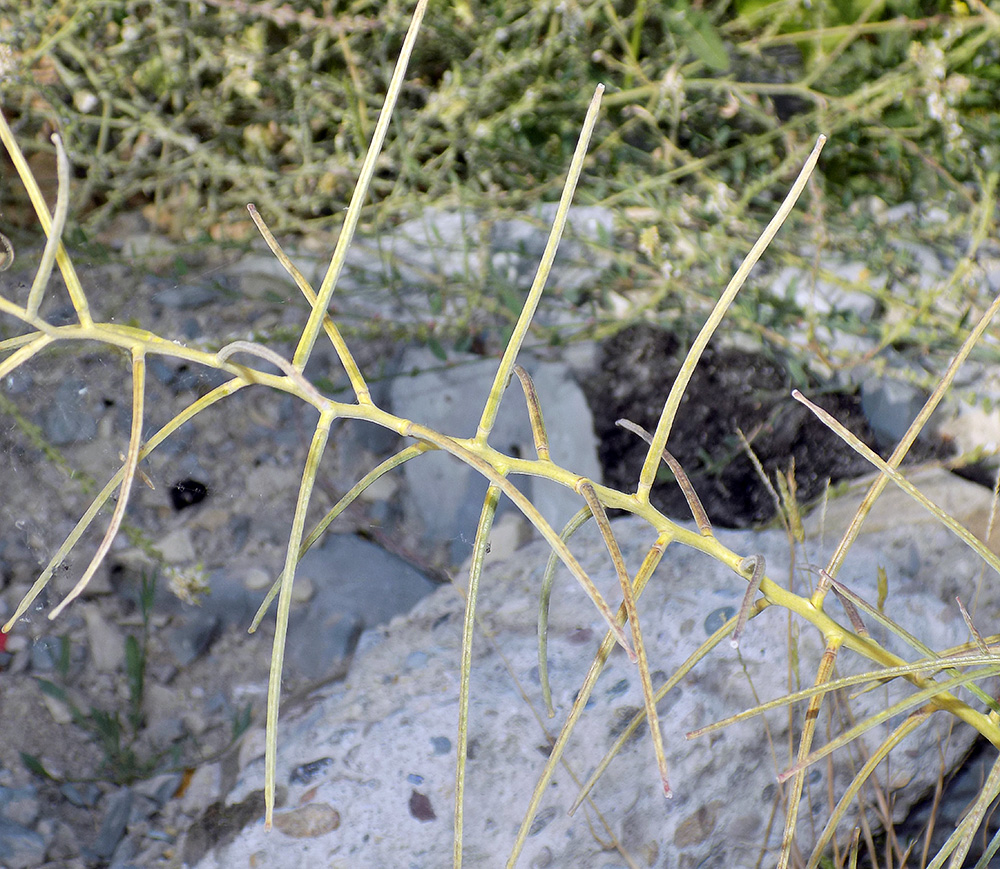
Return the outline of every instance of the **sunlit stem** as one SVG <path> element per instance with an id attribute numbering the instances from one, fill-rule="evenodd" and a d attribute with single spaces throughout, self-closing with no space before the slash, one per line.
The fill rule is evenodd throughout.
<path id="1" fill-rule="evenodd" d="M 275 803 L 277 753 L 277 732 L 283 662 L 295 571 L 309 503 L 319 464 L 326 446 L 335 413 L 331 407 L 322 410 L 313 436 L 302 477 L 291 528 L 282 577 L 269 676 L 266 721 L 265 768 L 265 829 L 271 828 Z"/>
<path id="2" fill-rule="evenodd" d="M 637 496 L 643 502 L 647 501 L 661 456 L 667 442 L 681 400 L 704 350 L 751 271 L 793 208 L 815 167 L 827 137 L 821 135 L 782 204 L 729 283 L 692 345 L 672 386 L 662 411 L 640 474 Z"/>
<path id="3" fill-rule="evenodd" d="M 489 536 L 501 494 L 498 486 L 490 486 L 485 497 L 477 530 L 471 561 L 463 631 L 460 677 L 459 716 L 457 748 L 454 841 L 453 850 L 453 866 L 457 869 L 462 865 L 462 845 L 464 810 L 465 779 L 468 744 L 468 722 L 472 648 L 479 583 L 489 542 Z"/>
<path id="4" fill-rule="evenodd" d="M 632 587 L 620 548 L 611 528 L 607 514 L 590 481 L 584 480 L 577 486 L 592 513 L 611 556 L 623 594 L 623 604 L 630 627 L 637 657 L 646 713 L 658 768 L 662 784 L 664 796 L 668 798 L 672 797 L 660 725 L 653 694 L 647 657 L 641 630 L 638 612 Z"/>
<path id="5" fill-rule="evenodd" d="M 701 534 L 705 536 L 712 536 L 712 527 L 708 516 L 689 478 L 681 465 L 669 451 L 664 449 L 661 455 L 662 459 L 673 475 L 684 496 L 696 524 Z M 652 444 L 652 435 L 641 426 L 627 419 L 618 419 L 615 424 L 639 436 L 648 444 Z"/>
<path id="6" fill-rule="evenodd" d="M 50 278 L 68 213 L 70 185 L 70 172 L 69 161 L 60 136 L 56 132 L 51 137 L 56 149 L 58 186 L 57 191 L 57 199 L 52 228 L 48 235 L 39 266 L 30 290 L 25 312 L 30 319 L 36 317 L 46 287 Z"/>
<path id="7" fill-rule="evenodd" d="M 511 375 L 514 364 L 538 305 L 561 239 L 597 118 L 604 89 L 604 85 L 598 85 L 592 98 L 574 154 L 549 236 L 531 287 L 506 347 L 488 397 L 476 434 L 477 441 L 485 442 L 494 426 L 503 393 Z"/>
<path id="8" fill-rule="evenodd" d="M 324 314 L 322 325 L 344 368 L 352 385 L 359 404 L 372 404 L 370 391 L 356 362 L 334 321 L 328 315 Z M 248 212 L 272 252 L 286 270 L 311 306 L 316 306 L 317 295 L 302 273 L 290 260 L 278 243 L 253 204 L 247 204 Z"/>
<path id="9" fill-rule="evenodd" d="M 303 370 L 310 356 L 338 280 L 345 264 L 348 249 L 353 240 L 363 206 L 403 83 L 407 67 L 426 8 L 428 0 L 418 0 L 411 22 L 399 53 L 394 71 L 387 90 L 386 97 L 375 128 L 371 144 L 367 152 L 359 174 L 331 262 L 322 282 L 295 351 L 292 362 L 299 371 Z"/>

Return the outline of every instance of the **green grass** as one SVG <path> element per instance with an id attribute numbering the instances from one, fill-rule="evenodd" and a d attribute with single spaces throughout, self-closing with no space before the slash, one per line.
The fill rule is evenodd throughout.
<path id="1" fill-rule="evenodd" d="M 254 623 L 278 600 L 268 704 L 266 769 L 267 819 L 273 811 L 283 648 L 297 560 L 350 503 L 381 475 L 431 450 L 443 450 L 481 473 L 489 483 L 474 547 L 461 663 L 463 710 L 467 701 L 477 586 L 497 503 L 503 494 L 518 507 L 589 594 L 609 631 L 538 783 L 508 865 L 515 863 L 539 800 L 607 655 L 618 643 L 637 661 L 660 779 L 668 786 L 655 705 L 679 679 L 765 607 L 777 606 L 823 633 L 828 647 L 808 698 L 814 710 L 826 700 L 838 655 L 859 655 L 880 673 L 912 683 L 914 701 L 947 712 L 1000 747 L 995 701 L 975 683 L 999 670 L 995 657 L 972 644 L 937 677 L 939 655 L 912 638 L 913 660 L 899 659 L 825 607 L 830 593 L 906 638 L 877 605 L 849 597 L 836 575 L 873 499 L 890 481 L 919 498 L 895 469 L 983 337 L 1000 303 L 963 294 L 961 280 L 994 224 L 997 175 L 985 171 L 995 157 L 997 14 L 980 4 L 943 12 L 935 5 L 818 6 L 805 18 L 790 4 L 716 6 L 680 14 L 659 4 L 595 4 L 436 5 L 419 39 L 423 2 L 404 40 L 408 7 L 351 6 L 348 34 L 295 6 L 240 12 L 231 0 L 214 0 L 194 19 L 194 4 L 24 6 L 16 25 L 4 97 L 0 136 L 49 241 L 31 288 L 0 299 L 13 333 L 0 340 L 0 380 L 50 347 L 94 341 L 131 358 L 132 428 L 121 469 L 109 479 L 5 627 L 12 628 L 106 505 L 112 511 L 89 567 L 50 616 L 55 618 L 82 592 L 122 526 L 139 462 L 192 417 L 206 412 L 226 418 L 228 396 L 254 385 L 291 394 L 319 411 L 292 521 L 284 568 Z M 860 249 L 880 231 L 866 216 L 866 196 L 947 202 L 951 222 L 923 227 L 941 242 L 946 232 L 973 238 L 947 284 L 884 303 L 897 316 L 837 327 L 881 330 L 881 345 L 914 344 L 941 354 L 960 346 L 922 411 L 888 460 L 866 455 L 882 472 L 813 595 L 802 597 L 771 581 L 760 558 L 726 549 L 700 514 L 695 492 L 686 492 L 699 530 L 676 524 L 649 504 L 649 496 L 678 407 L 704 348 L 723 323 L 779 344 L 788 325 L 809 323 L 810 312 L 786 310 L 744 282 L 785 223 L 784 241 L 767 252 L 772 262 L 814 261 L 795 252 L 807 240 L 815 250 Z M 512 208 L 558 196 L 560 204 L 534 283 L 511 325 L 475 438 L 458 438 L 381 410 L 328 308 L 350 244 L 361 221 L 390 221 L 420 202 L 484 202 Z M 576 191 L 634 216 L 635 246 L 647 253 L 620 250 L 617 292 L 646 291 L 633 316 L 673 317 L 691 349 L 668 393 L 634 492 L 600 486 L 549 460 L 542 406 L 528 376 L 516 364 L 541 296 Z M 214 353 L 168 341 L 151 329 L 102 321 L 59 241 L 73 213 L 83 234 L 121 207 L 146 203 L 152 216 L 204 214 L 200 233 L 226 235 L 251 199 L 253 223 L 307 301 L 309 317 L 288 360 L 258 342 L 237 341 Z M 653 686 L 641 636 L 637 601 L 670 542 L 704 551 L 749 584 L 745 606 L 661 685 Z M 306 533 L 310 498 L 334 420 L 366 420 L 412 440 L 410 445 L 366 476 Z M 146 359 L 156 354 L 224 371 L 230 379 L 186 408 L 145 441 Z M 572 530 L 591 518 L 598 524 L 619 573 L 623 603 L 616 613 L 600 595 L 572 553 Z M 488 444 L 500 398 L 517 373 L 535 433 L 536 457 L 506 456 Z M 318 234 L 340 226 L 327 274 L 317 289 L 302 278 L 267 226 Z M 544 477 L 579 493 L 582 512 L 560 535 L 510 481 L 522 473 Z M 658 536 L 636 577 L 626 573 L 606 510 L 621 509 L 645 519 Z M 318 340 L 330 340 L 350 382 L 354 398 L 330 400 L 302 375 Z M 49 140 L 60 183 L 53 212 L 35 180 L 45 167 L 44 104 L 32 102 L 40 94 L 53 106 L 65 136 Z M 55 327 L 38 314 L 53 265 L 58 265 L 75 309 L 75 322 Z M 793 46 L 801 58 L 789 82 L 748 82 L 770 48 Z M 816 734 L 807 714 L 790 771 L 789 805 L 798 806 Z M 454 864 L 461 863 L 466 711 L 462 711 L 457 752 Z M 961 829 L 972 834 L 1000 786 L 999 761 Z M 996 570 L 1000 560 L 939 510 L 938 518 Z M 840 364 L 809 343 L 785 349 L 810 363 Z M 886 753 L 925 718 L 912 714 L 880 747 Z M 783 120 L 777 97 L 801 97 L 808 108 Z M 865 449 L 831 419 L 823 419 L 859 452 Z M 279 376 L 254 366 L 256 357 L 278 366 Z M 936 44 L 945 58 L 941 77 L 932 55 Z M 949 692 L 965 681 L 969 703 Z M 581 135 L 572 135 L 592 94 Z M 799 819 L 785 818 L 789 842 Z M 810 865 L 826 858 L 820 841 Z"/>
<path id="2" fill-rule="evenodd" d="M 611 206 L 621 229 L 610 245 L 617 263 L 591 293 L 598 314 L 578 337 L 604 333 L 649 316 L 692 338 L 731 272 L 773 209 L 773 185 L 791 171 L 801 151 L 821 132 L 830 138 L 804 210 L 792 216 L 772 250 L 772 262 L 817 267 L 807 249 L 861 259 L 874 271 L 906 271 L 887 239 L 894 234 L 948 248 L 977 233 L 993 201 L 989 175 L 1000 161 L 1000 15 L 997 3 L 908 0 L 800 4 L 791 0 L 704 3 L 469 1 L 431 6 L 360 216 L 361 226 L 381 232 L 427 205 L 481 207 L 500 214 L 558 198 L 560 174 L 572 154 L 580 105 L 599 83 L 608 88 L 578 202 Z M 335 239 L 354 187 L 411 11 L 407 2 L 245 4 L 232 0 L 135 4 L 26 0 L 0 16 L 5 43 L 0 98 L 48 196 L 54 192 L 54 152 L 47 133 L 59 129 L 75 172 L 67 240 L 82 246 L 123 209 L 141 208 L 159 230 L 196 245 L 256 235 L 244 206 L 254 201 L 274 230 Z M 842 357 L 821 362 L 806 338 L 789 343 L 788 333 L 827 326 L 892 347 L 914 342 L 945 360 L 961 343 L 952 318 L 942 318 L 918 291 L 877 298 L 885 316 L 866 323 L 831 316 L 823 323 L 753 285 L 729 316 L 735 328 L 824 373 L 848 363 Z M 950 216 L 945 224 L 881 227 L 872 216 L 872 199 L 941 204 Z M 414 336 L 448 351 L 466 348 L 482 322 L 459 319 L 434 334 Z M 32 225 L 32 212 L 14 185 L 1 185 L 0 206 L 8 226 Z M 488 349 L 502 349 L 507 318 L 501 309 L 489 320 Z M 561 340 L 549 329 L 538 340 Z"/>

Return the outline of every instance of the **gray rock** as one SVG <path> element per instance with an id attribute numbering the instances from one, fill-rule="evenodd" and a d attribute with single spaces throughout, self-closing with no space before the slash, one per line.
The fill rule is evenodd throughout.
<path id="1" fill-rule="evenodd" d="M 43 413 L 41 422 L 46 439 L 56 446 L 60 446 L 92 440 L 97 435 L 97 422 L 88 398 L 88 388 L 84 382 L 76 379 L 67 379 L 60 383 L 52 402 Z"/>
<path id="2" fill-rule="evenodd" d="M 104 807 L 104 817 L 97 837 L 92 847 L 87 849 L 88 853 L 99 860 L 109 860 L 124 837 L 132 808 L 133 796 L 131 788 L 122 788 L 115 793 L 109 796 Z"/>
<path id="3" fill-rule="evenodd" d="M 57 637 L 47 637 L 43 636 L 35 639 L 30 648 L 31 670 L 36 673 L 50 673 L 54 670 L 61 655 L 62 641 Z"/>
<path id="4" fill-rule="evenodd" d="M 927 395 L 924 390 L 914 384 L 891 377 L 868 377 L 861 385 L 861 404 L 862 410 L 872 429 L 878 443 L 884 447 L 891 447 L 900 441 L 926 401 Z"/>
<path id="5" fill-rule="evenodd" d="M 340 813 L 340 828 L 310 841 L 265 834 L 259 822 L 199 862 L 198 869 L 244 864 L 251 856 L 277 869 L 303 865 L 329 853 L 356 865 L 437 865 L 451 847 L 455 752 L 441 738 L 454 739 L 463 598 L 446 586 L 418 605 L 407 621 L 379 634 L 381 643 L 365 642 L 346 683 L 279 725 L 278 782 L 290 782 L 294 770 L 320 756 L 335 760 L 306 785 L 290 784 L 286 804 L 296 805 L 304 792 Z M 647 733 L 629 741 L 596 786 L 591 796 L 624 849 L 632 855 L 669 854 L 671 865 L 740 866 L 773 859 L 780 841 L 782 809 L 774 775 L 788 764 L 788 708 L 687 742 L 684 733 L 789 692 L 788 613 L 773 606 L 750 623 L 738 653 L 723 642 L 660 703 L 674 799 L 664 802 Z M 481 585 L 480 616 L 489 626 L 495 644 L 477 634 L 474 651 L 464 843 L 468 865 L 496 865 L 508 854 L 550 742 L 575 697 L 605 627 L 587 597 L 562 569 L 555 583 L 549 629 L 549 662 L 557 718 L 545 727 L 537 678 L 536 615 L 538 584 L 548 548 L 534 543 L 507 561 L 488 568 Z M 886 612 L 929 645 L 942 651 L 969 639 L 953 595 L 971 599 L 979 569 L 974 555 L 943 529 L 922 527 L 918 535 L 899 527 L 862 537 L 849 554 L 839 578 L 865 599 L 876 600 L 877 567 L 884 566 L 890 582 Z M 656 684 L 662 683 L 739 604 L 746 584 L 728 569 L 675 542 L 640 601 L 643 631 Z M 558 769 L 541 805 L 519 865 L 616 866 L 591 833 L 592 811 L 565 815 L 578 789 L 565 769 Z M 940 767 L 955 766 L 973 741 L 969 729 L 940 714 L 922 726 L 877 774 L 893 792 L 893 817 L 900 821 L 914 801 L 934 786 Z M 613 653 L 564 756 L 577 776 L 586 777 L 643 701 L 636 670 L 620 652 Z M 812 767 L 808 795 L 820 824 L 827 814 L 827 788 L 842 794 L 858 761 L 899 723 L 898 716 L 832 756 L 832 781 L 825 761 Z M 783 532 L 719 532 L 719 536 L 735 553 L 764 555 L 770 577 L 784 586 L 789 576 L 788 542 Z M 612 602 L 617 584 L 602 540 L 587 528 L 573 540 L 574 552 Z M 866 717 L 908 694 L 905 684 L 892 683 L 839 698 L 855 718 Z M 635 570 L 653 538 L 646 524 L 629 518 L 613 525 L 629 568 Z M 804 623 L 796 639 L 797 680 L 810 685 L 823 645 L 818 633 Z M 813 564 L 823 564 L 833 547 L 811 540 L 797 563 L 796 587 L 801 591 L 816 580 Z M 262 787 L 263 765 L 257 760 L 246 767 L 227 802 L 240 801 Z M 910 660 L 918 656 L 868 618 L 865 625 L 879 642 Z M 1000 615 L 1000 601 L 981 599 L 976 618 L 986 631 Z M 838 659 L 839 674 L 868 671 L 872 666 L 845 650 Z M 800 847 L 809 848 L 813 827 L 804 817 L 798 833 Z M 795 706 L 795 733 L 801 725 L 802 705 Z M 827 611 L 843 621 L 839 606 L 831 601 Z M 849 812 L 842 833 L 855 822 Z M 829 725 L 822 713 L 819 734 Z"/>
<path id="6" fill-rule="evenodd" d="M 219 285 L 198 283 L 172 285 L 153 293 L 152 300 L 155 304 L 168 308 L 187 310 L 203 307 L 219 300 L 222 295 L 222 291 Z"/>
<path id="7" fill-rule="evenodd" d="M 41 835 L 0 815 L 0 863 L 7 869 L 32 869 L 44 863 L 46 852 L 46 843 Z"/>
<path id="8" fill-rule="evenodd" d="M 0 786 L 0 813 L 9 820 L 27 827 L 33 826 L 39 816 L 39 804 L 37 790 L 33 785 L 16 788 Z"/>
<path id="9" fill-rule="evenodd" d="M 174 657 L 179 666 L 186 666 L 205 653 L 222 633 L 223 620 L 213 612 L 195 612 L 190 615 L 184 624 L 172 632 L 169 646 Z"/>
<path id="10" fill-rule="evenodd" d="M 78 783 L 68 782 L 60 785 L 59 792 L 73 805 L 78 807 L 91 808 L 96 805 L 101 795 L 101 791 L 94 782 L 84 782 Z"/>
<path id="11" fill-rule="evenodd" d="M 162 808 L 173 798 L 182 784 L 183 776 L 179 773 L 165 773 L 138 783 L 134 787 L 135 792 L 146 798 L 150 799 L 158 808 Z"/>
<path id="12" fill-rule="evenodd" d="M 357 536 L 332 534 L 328 537 L 321 548 L 311 550 L 302 558 L 295 581 L 310 580 L 316 592 L 308 605 L 294 609 L 290 619 L 286 657 L 290 673 L 316 682 L 343 674 L 344 660 L 353 653 L 362 629 L 387 623 L 396 616 L 408 612 L 437 586 L 413 566 L 376 545 Z"/>

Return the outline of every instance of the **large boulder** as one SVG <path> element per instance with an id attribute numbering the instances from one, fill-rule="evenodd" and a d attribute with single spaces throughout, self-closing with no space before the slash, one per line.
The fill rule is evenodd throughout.
<path id="1" fill-rule="evenodd" d="M 824 642 L 812 625 L 773 606 L 751 622 L 737 652 L 724 640 L 659 703 L 674 799 L 664 800 L 646 726 L 625 746 L 592 791 L 593 804 L 567 815 L 582 782 L 643 703 L 638 672 L 619 649 L 613 652 L 541 804 L 518 866 L 626 866 L 620 848 L 638 865 L 725 867 L 772 864 L 782 834 L 786 789 L 775 782 L 796 746 L 806 707 L 801 702 L 689 741 L 686 732 L 812 683 Z M 347 680 L 296 709 L 285 709 L 279 727 L 278 781 L 284 799 L 273 832 L 265 833 L 259 811 L 264 761 L 252 751 L 219 814 L 254 805 L 234 831 L 189 853 L 200 869 L 253 866 L 444 866 L 451 860 L 463 595 L 455 587 L 443 587 L 389 626 L 366 634 Z M 605 630 L 591 602 L 562 567 L 552 597 L 548 654 L 557 717 L 546 719 L 538 679 L 536 619 L 540 578 L 549 550 L 535 542 L 505 561 L 489 565 L 483 578 L 473 660 L 464 843 L 466 866 L 498 866 L 506 861 L 535 783 Z M 914 534 L 909 527 L 891 527 L 860 537 L 840 573 L 840 580 L 874 603 L 880 566 L 889 578 L 885 613 L 937 651 L 970 639 L 954 597 L 972 602 L 981 565 L 973 553 L 944 529 L 929 524 Z M 747 582 L 699 552 L 672 544 L 638 606 L 655 686 L 663 683 L 739 605 Z M 975 734 L 944 713 L 936 713 L 877 770 L 878 783 L 891 794 L 893 819 L 899 821 L 945 770 L 958 765 Z M 900 713 L 811 769 L 800 812 L 798 845 L 807 850 L 856 768 L 907 713 Z M 771 579 L 802 594 L 814 586 L 833 544 L 810 539 L 790 558 L 788 537 L 780 530 L 719 532 L 719 538 L 740 555 L 763 554 Z M 899 679 L 864 692 L 843 691 L 824 705 L 816 743 L 914 691 Z M 573 538 L 573 550 L 610 602 L 617 602 L 617 582 L 602 540 L 590 527 Z M 630 570 L 634 572 L 655 537 L 643 522 L 629 517 L 613 524 Z M 984 635 L 995 631 L 1000 602 L 982 597 L 975 619 Z M 879 642 L 911 660 L 921 657 L 867 617 L 867 628 Z M 837 660 L 840 675 L 873 668 L 845 650 Z M 827 610 L 846 625 L 846 617 L 831 595 Z M 839 831 L 844 838 L 857 815 L 848 815 Z"/>

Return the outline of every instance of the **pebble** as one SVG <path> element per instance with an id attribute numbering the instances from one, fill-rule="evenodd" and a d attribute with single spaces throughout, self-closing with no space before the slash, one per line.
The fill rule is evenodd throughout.
<path id="1" fill-rule="evenodd" d="M 113 673 L 123 667 L 125 658 L 125 638 L 120 629 L 102 616 L 100 608 L 96 605 L 88 603 L 81 606 L 83 616 L 86 623 L 87 637 L 92 663 L 98 672 Z"/>
<path id="2" fill-rule="evenodd" d="M 34 869 L 44 863 L 46 854 L 46 842 L 40 834 L 0 815 L 0 864 L 7 869 Z"/>
<path id="3" fill-rule="evenodd" d="M 67 782 L 59 786 L 59 791 L 72 805 L 84 808 L 91 808 L 95 806 L 100 798 L 102 792 L 94 782 Z"/>
<path id="4" fill-rule="evenodd" d="M 0 814 L 7 819 L 26 827 L 31 827 L 38 818 L 39 810 L 39 804 L 37 790 L 33 785 L 18 788 L 0 786 Z"/>
<path id="5" fill-rule="evenodd" d="M 187 785 L 181 800 L 181 807 L 184 812 L 190 814 L 196 814 L 201 812 L 218 799 L 221 783 L 221 767 L 217 762 L 197 768 Z"/>
<path id="6" fill-rule="evenodd" d="M 339 828 L 341 820 L 340 815 L 333 807 L 326 803 L 312 803 L 288 812 L 274 814 L 274 827 L 285 835 L 294 838 L 315 838 L 331 832 Z"/>
<path id="7" fill-rule="evenodd" d="M 81 380 L 71 378 L 61 382 L 51 403 L 43 413 L 41 422 L 44 435 L 48 441 L 57 446 L 86 442 L 94 438 L 97 432 L 97 424 L 95 416 L 87 405 L 88 386 Z"/>
<path id="8" fill-rule="evenodd" d="M 183 776 L 179 773 L 164 773 L 138 783 L 134 787 L 135 792 L 153 801 L 156 806 L 161 808 L 173 798 L 182 784 Z"/>
<path id="9" fill-rule="evenodd" d="M 133 794 L 130 788 L 124 787 L 106 797 L 104 808 L 104 817 L 96 839 L 88 851 L 98 860 L 109 860 L 124 836 L 132 808 Z"/>

